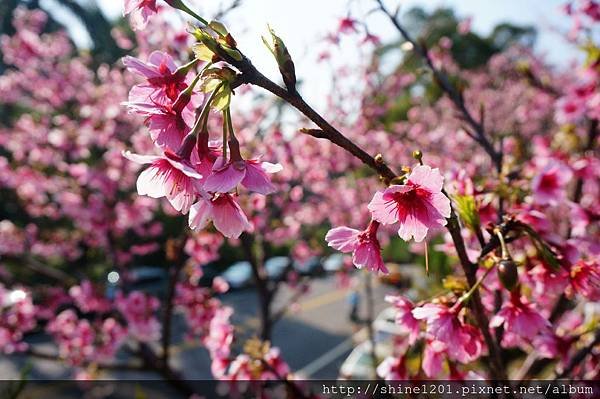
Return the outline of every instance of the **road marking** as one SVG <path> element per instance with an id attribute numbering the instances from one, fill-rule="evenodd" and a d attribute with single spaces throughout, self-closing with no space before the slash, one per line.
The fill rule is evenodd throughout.
<path id="1" fill-rule="evenodd" d="M 295 373 L 305 378 L 309 378 L 310 377 L 334 361 L 346 352 L 353 349 L 357 344 L 364 341 L 367 329 L 363 327 L 358 331 L 339 344 L 338 345 L 314 360 Z"/>
<path id="2" fill-rule="evenodd" d="M 305 378 L 309 378 L 310 377 L 325 367 L 348 351 L 354 347 L 354 338 L 355 337 L 351 336 L 321 356 L 314 360 L 304 367 L 295 373 Z"/>
<path id="3" fill-rule="evenodd" d="M 311 298 L 299 303 L 301 311 L 311 310 L 328 304 L 336 302 L 344 298 L 347 294 L 345 290 L 336 290 Z"/>

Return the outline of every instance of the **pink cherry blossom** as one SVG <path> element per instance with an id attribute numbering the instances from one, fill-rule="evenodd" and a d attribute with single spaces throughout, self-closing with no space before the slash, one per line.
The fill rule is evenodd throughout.
<path id="1" fill-rule="evenodd" d="M 159 104 L 153 100 L 149 100 L 142 102 L 135 102 L 138 98 L 130 98 L 129 102 L 125 103 L 128 107 L 130 112 L 145 116 L 146 118 L 145 122 L 148 127 L 151 137 L 155 144 L 161 148 L 176 151 L 180 148 L 183 140 L 189 132 L 194 122 L 194 110 L 190 102 L 185 100 L 186 96 L 180 97 L 183 100 L 178 100 L 174 103 Z"/>
<path id="2" fill-rule="evenodd" d="M 124 7 L 123 15 L 125 16 L 129 14 L 131 24 L 134 29 L 143 29 L 147 24 L 149 17 L 157 13 L 158 10 L 156 4 L 156 0 L 125 0 Z"/>
<path id="3" fill-rule="evenodd" d="M 208 326 L 208 334 L 203 339 L 204 344 L 211 354 L 212 357 L 220 358 L 224 358 L 228 357 L 230 353 L 230 349 L 233 339 L 234 329 L 230 322 L 230 318 L 234 311 L 229 307 L 222 307 L 217 309 Z"/>
<path id="4" fill-rule="evenodd" d="M 442 369 L 443 362 L 445 358 L 447 345 L 441 341 L 430 338 L 426 340 L 423 356 L 422 368 L 425 373 L 429 378 L 433 378 L 437 377 L 441 373 Z"/>
<path id="5" fill-rule="evenodd" d="M 140 155 L 127 151 L 122 154 L 128 159 L 139 164 L 150 164 L 150 166 L 139 175 L 137 182 L 137 190 L 139 195 L 146 195 L 153 198 L 158 198 L 165 197 L 177 211 L 186 214 L 196 199 L 197 189 L 197 181 L 203 177 L 186 161 L 169 151 L 165 151 L 162 156 Z"/>
<path id="6" fill-rule="evenodd" d="M 366 230 L 362 231 L 343 226 L 331 229 L 326 235 L 325 239 L 330 247 L 345 253 L 353 252 L 353 263 L 358 268 L 364 268 L 369 271 L 380 272 L 385 274 L 389 273 L 385 265 L 381 256 L 381 247 L 377 238 L 377 231 L 379 227 L 379 223 L 372 220 Z"/>
<path id="7" fill-rule="evenodd" d="M 440 304 L 426 303 L 425 305 L 416 308 L 411 312 L 417 320 L 427 320 L 427 334 L 446 345 L 448 354 L 451 359 L 459 361 L 463 363 L 467 363 L 479 357 L 482 351 L 483 345 L 481 335 L 477 329 L 470 325 L 463 322 L 459 316 L 460 306 L 454 306 L 451 308 Z"/>
<path id="8" fill-rule="evenodd" d="M 418 338 L 420 333 L 420 326 L 419 321 L 413 316 L 412 311 L 414 309 L 414 305 L 411 301 L 404 297 L 400 296 L 386 295 L 385 300 L 393 305 L 397 312 L 395 321 L 397 325 L 401 327 L 405 332 L 409 334 L 409 339 L 408 341 L 410 345 L 414 344 Z"/>
<path id="9" fill-rule="evenodd" d="M 418 165 L 412 171 L 404 185 L 393 185 L 383 191 L 377 192 L 368 206 L 373 218 L 383 224 L 394 224 L 398 222 L 400 226 L 398 233 L 401 238 L 407 241 L 413 238 L 418 242 L 422 241 L 426 236 L 429 229 L 445 226 L 446 220 L 450 215 L 450 200 L 442 193 L 443 179 L 438 169 L 432 169 L 428 166 Z"/>
<path id="10" fill-rule="evenodd" d="M 231 161 L 226 163 L 222 157 L 215 161 L 212 171 L 212 175 L 208 176 L 204 184 L 204 189 L 209 192 L 226 193 L 236 188 L 240 183 L 249 190 L 265 195 L 273 193 L 277 190 L 266 173 L 275 173 L 282 170 L 281 164 L 274 164 L 257 160 L 245 160 Z"/>
<path id="11" fill-rule="evenodd" d="M 211 220 L 216 229 L 228 238 L 238 238 L 243 231 L 251 230 L 252 226 L 241 208 L 232 194 L 214 194 L 212 197 L 207 195 L 201 196 L 198 202 L 191 206 L 189 217 L 189 226 L 193 229 L 203 229 Z"/>
<path id="12" fill-rule="evenodd" d="M 159 300 L 155 297 L 146 294 L 140 291 L 134 291 L 125 296 L 121 293 L 118 293 L 114 303 L 116 307 L 126 319 L 129 332 L 133 337 L 142 342 L 151 342 L 159 339 L 161 335 L 160 324 L 154 313 L 158 310 L 160 304 Z"/>
<path id="13" fill-rule="evenodd" d="M 398 357 L 388 356 L 378 365 L 376 371 L 378 376 L 385 379 L 387 381 L 392 381 L 405 380 L 409 379 L 409 374 L 405 362 L 405 357 Z"/>
<path id="14" fill-rule="evenodd" d="M 574 292 L 583 296 L 591 301 L 600 301 L 600 267 L 597 261 L 593 260 L 590 261 L 580 260 L 575 265 L 571 266 L 569 274 L 571 287 Z"/>
<path id="15" fill-rule="evenodd" d="M 554 205 L 563 198 L 564 198 L 566 194 L 564 190 L 566 185 L 571 179 L 573 175 L 572 170 L 562 163 L 558 162 L 550 162 L 532 179 L 532 188 L 535 201 L 540 204 Z"/>
<path id="16" fill-rule="evenodd" d="M 0 352 L 6 354 L 22 351 L 28 348 L 28 344 L 23 342 L 24 334 L 34 329 L 37 325 L 36 318 L 37 307 L 33 303 L 32 298 L 30 293 L 20 288 L 16 287 L 12 290 L 6 289 L 4 285 L 0 284 Z"/>
<path id="17" fill-rule="evenodd" d="M 525 298 L 516 293 L 511 293 L 511 297 L 510 301 L 506 302 L 500 310 L 490 321 L 490 327 L 495 328 L 503 325 L 506 333 L 515 335 L 515 339 L 530 340 L 543 331 L 549 326 L 549 322 L 539 313 L 535 309 L 534 305 Z M 516 342 L 512 339 L 504 341 L 502 343 L 507 345 Z"/>
<path id="18" fill-rule="evenodd" d="M 153 51 L 146 62 L 131 56 L 127 56 L 123 58 L 123 64 L 131 71 L 145 78 L 145 82 L 135 86 L 130 90 L 129 101 L 133 103 L 144 103 L 152 100 L 162 104 L 166 104 L 170 102 L 175 102 L 179 95 L 187 86 L 185 73 L 178 72 L 174 60 L 169 54 L 159 51 Z"/>

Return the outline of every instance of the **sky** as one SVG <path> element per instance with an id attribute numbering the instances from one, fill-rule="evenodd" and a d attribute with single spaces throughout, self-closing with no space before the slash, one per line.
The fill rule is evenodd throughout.
<path id="1" fill-rule="evenodd" d="M 398 34 L 385 17 L 379 13 L 370 13 L 376 2 L 368 0 L 242 0 L 242 5 L 229 14 L 225 22 L 236 39 L 239 47 L 263 73 L 275 80 L 279 79 L 276 65 L 261 41 L 261 36 L 267 32 L 267 23 L 282 37 L 295 61 L 298 78 L 309 77 L 303 85 L 303 94 L 320 108 L 325 106 L 324 96 L 331 87 L 331 75 L 318 73 L 321 66 L 315 63 L 316 56 L 320 50 L 314 48 L 326 34 L 335 30 L 339 20 L 350 12 L 352 17 L 366 21 L 371 31 L 385 42 L 397 40 Z M 561 13 L 560 7 L 566 0 L 507 0 L 497 1 L 475 0 L 388 0 L 385 4 L 394 10 L 399 3 L 405 11 L 417 5 L 429 11 L 441 6 L 453 8 L 459 17 L 472 17 L 472 29 L 478 33 L 487 34 L 500 22 L 535 26 L 538 30 L 537 51 L 546 55 L 549 62 L 565 68 L 578 54 L 574 48 L 566 43 L 559 33 L 569 30 L 569 20 Z M 343 46 L 337 56 L 343 64 L 352 65 L 359 64 L 364 53 L 351 46 Z M 122 0 L 98 0 L 98 4 L 109 18 L 117 18 L 122 12 Z M 231 0 L 195 0 L 204 16 L 214 15 L 220 4 L 229 4 Z M 76 21 L 69 21 L 76 40 L 84 47 L 88 40 Z M 49 5 L 55 0 L 41 0 Z M 189 4 L 194 4 L 194 0 L 187 0 Z"/>

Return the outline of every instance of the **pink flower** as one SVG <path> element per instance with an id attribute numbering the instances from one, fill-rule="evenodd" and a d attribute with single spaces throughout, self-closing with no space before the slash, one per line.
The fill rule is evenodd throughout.
<path id="1" fill-rule="evenodd" d="M 571 267 L 570 272 L 571 288 L 577 293 L 592 301 L 600 301 L 600 267 L 596 261 L 587 261 L 581 260 Z"/>
<path id="2" fill-rule="evenodd" d="M 219 276 L 218 276 L 213 279 L 212 286 L 213 290 L 217 293 L 222 293 L 220 294 L 227 292 L 229 289 L 229 285 L 225 279 Z"/>
<path id="3" fill-rule="evenodd" d="M 189 218 L 189 226 L 193 229 L 201 229 L 205 227 L 209 221 L 212 221 L 216 229 L 229 238 L 238 238 L 243 231 L 251 230 L 252 226 L 243 211 L 235 200 L 233 195 L 229 194 L 216 194 L 209 198 L 202 196 L 198 202 L 191 207 Z"/>
<path id="4" fill-rule="evenodd" d="M 451 309 L 444 305 L 438 304 L 428 303 L 420 307 L 415 308 L 412 313 L 415 318 L 420 320 L 423 319 L 427 321 L 427 333 L 433 338 L 446 344 L 449 357 L 462 363 L 467 363 L 479 357 L 483 347 L 482 338 L 477 329 L 469 324 L 465 324 L 459 317 L 460 306 L 453 306 Z"/>
<path id="5" fill-rule="evenodd" d="M 409 377 L 408 370 L 407 370 L 404 357 L 397 357 L 387 356 L 379 365 L 376 370 L 378 376 L 385 379 L 387 381 L 392 381 L 407 380 Z"/>
<path id="6" fill-rule="evenodd" d="M 357 21 L 349 17 L 346 17 L 341 19 L 340 18 L 338 30 L 341 33 L 352 33 L 357 32 L 357 28 L 356 27 Z"/>
<path id="7" fill-rule="evenodd" d="M 160 339 L 161 333 L 161 326 L 155 314 L 160 305 L 159 300 L 155 297 L 146 294 L 140 291 L 134 291 L 125 296 L 119 292 L 115 300 L 115 305 L 121 314 L 125 317 L 130 334 L 136 339 L 143 342 L 150 342 Z"/>
<path id="8" fill-rule="evenodd" d="M 169 102 L 175 102 L 180 93 L 187 87 L 186 81 L 186 74 L 178 72 L 172 57 L 166 53 L 158 51 L 154 51 L 149 55 L 148 62 L 144 62 L 136 58 L 129 56 L 123 57 L 123 63 L 129 71 L 133 72 L 145 78 L 147 82 L 134 86 L 131 90 L 129 96 L 129 101 L 133 103 L 141 103 L 146 102 L 150 99 L 162 104 Z"/>
<path id="9" fill-rule="evenodd" d="M 125 0 L 123 14 L 124 16 L 130 14 L 130 18 L 131 24 L 133 29 L 137 30 L 142 29 L 147 25 L 148 20 L 150 16 L 157 13 L 156 0 Z"/>
<path id="10" fill-rule="evenodd" d="M 181 145 L 184 138 L 189 132 L 194 122 L 194 110 L 187 96 L 181 95 L 175 103 L 169 103 L 161 104 L 151 100 L 143 102 L 136 102 L 137 98 L 130 98 L 130 101 L 126 103 L 130 111 L 142 115 L 146 117 L 145 123 L 148 127 L 152 139 L 156 145 L 164 149 L 169 149 L 172 151 L 177 151 Z"/>
<path id="11" fill-rule="evenodd" d="M 265 195 L 270 194 L 277 190 L 270 180 L 266 173 L 275 173 L 282 170 L 281 164 L 274 164 L 257 160 L 233 160 L 226 163 L 221 156 L 213 165 L 212 173 L 206 180 L 204 184 L 204 189 L 209 192 L 226 193 L 236 188 L 240 183 L 248 189 L 255 192 Z"/>
<path id="12" fill-rule="evenodd" d="M 490 321 L 490 328 L 496 328 L 504 324 L 505 333 L 512 334 L 518 339 L 531 340 L 539 333 L 545 330 L 549 326 L 549 322 L 536 311 L 533 304 L 529 303 L 525 297 L 521 297 L 519 293 L 511 293 L 511 298 Z M 507 341 L 503 340 L 503 344 L 510 345 L 510 342 L 515 342 L 514 338 Z"/>
<path id="13" fill-rule="evenodd" d="M 542 170 L 542 171 L 533 178 L 532 183 L 533 195 L 535 202 L 544 205 L 555 205 L 559 201 L 565 197 L 564 187 L 569 183 L 573 175 L 572 170 L 561 162 L 549 162 Z"/>
<path id="14" fill-rule="evenodd" d="M 165 197 L 177 211 L 186 214 L 189 210 L 196 198 L 197 190 L 197 181 L 203 177 L 186 161 L 180 158 L 175 154 L 167 150 L 162 156 L 142 155 L 134 154 L 128 151 L 122 153 L 127 159 L 140 164 L 150 164 L 150 166 L 139 175 L 137 182 L 137 190 L 139 195 L 147 195 L 153 198 L 158 198 Z"/>
<path id="15" fill-rule="evenodd" d="M 222 358 L 227 358 L 230 354 L 230 347 L 233 341 L 234 329 L 230 322 L 230 318 L 233 313 L 232 307 L 222 307 L 217 309 L 212 319 L 209 324 L 208 334 L 204 337 L 203 342 L 211 355 L 211 357 Z"/>
<path id="16" fill-rule="evenodd" d="M 420 329 L 419 321 L 413 316 L 412 311 L 414 308 L 414 304 L 409 300 L 401 296 L 386 295 L 385 301 L 393 304 L 397 311 L 395 321 L 405 332 L 409 334 L 409 339 L 408 341 L 410 345 L 414 344 L 419 337 Z"/>
<path id="17" fill-rule="evenodd" d="M 427 339 L 423 355 L 422 368 L 425 373 L 429 378 L 433 378 L 439 375 L 442 370 L 442 366 L 444 359 L 446 351 L 446 344 L 440 341 L 433 339 Z"/>
<path id="18" fill-rule="evenodd" d="M 386 274 L 389 273 L 381 257 L 381 248 L 377 236 L 377 231 L 379 227 L 379 223 L 372 220 L 366 230 L 361 231 L 343 226 L 334 228 L 329 231 L 325 238 L 329 246 L 342 252 L 346 253 L 353 252 L 353 263 L 358 268 L 365 268 L 371 271 L 380 271 Z"/>
<path id="19" fill-rule="evenodd" d="M 383 224 L 393 224 L 399 221 L 400 225 L 398 233 L 401 238 L 407 241 L 414 237 L 415 241 L 420 242 L 426 237 L 429 228 L 441 227 L 446 225 L 446 220 L 450 215 L 450 201 L 441 191 L 443 183 L 443 178 L 437 169 L 432 169 L 428 166 L 419 165 L 415 167 L 408 177 L 406 184 L 400 185 L 393 185 L 383 191 L 377 192 L 368 206 L 373 218 Z"/>
<path id="20" fill-rule="evenodd" d="M 280 380 L 287 377 L 290 372 L 290 369 L 288 365 L 283 359 L 279 348 L 273 347 L 264 355 L 264 360 L 268 366 L 263 372 L 260 379 L 265 380 L 272 380 L 270 379 Z"/>

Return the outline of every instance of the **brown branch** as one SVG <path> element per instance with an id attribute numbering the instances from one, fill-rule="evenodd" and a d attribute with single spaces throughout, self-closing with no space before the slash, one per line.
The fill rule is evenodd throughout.
<path id="1" fill-rule="evenodd" d="M 169 239 L 166 243 L 166 248 L 165 248 L 167 260 L 172 263 L 169 268 L 169 272 L 170 276 L 165 300 L 165 304 L 162 323 L 162 355 L 161 359 L 162 363 L 162 368 L 169 369 L 169 363 L 171 339 L 171 330 L 174 308 L 174 302 L 176 291 L 176 287 L 179 277 L 180 272 L 185 264 L 185 254 L 184 250 L 185 240 L 187 236 L 187 231 L 179 238 Z"/>
<path id="2" fill-rule="evenodd" d="M 230 58 L 228 61 L 242 72 L 237 83 L 238 85 L 243 83 L 256 85 L 268 91 L 290 104 L 320 128 L 320 131 L 316 129 L 310 129 L 304 132 L 319 138 L 326 139 L 349 152 L 375 171 L 385 179 L 389 181 L 398 175 L 393 171 L 383 162 L 379 162 L 372 156 L 345 136 L 327 121 L 309 105 L 305 101 L 298 92 L 290 92 L 272 81 L 259 72 L 245 56 L 241 61 L 236 61 Z"/>
<path id="3" fill-rule="evenodd" d="M 454 104 L 458 110 L 462 115 L 462 119 L 471 127 L 476 135 L 468 135 L 480 144 L 492 160 L 497 170 L 501 170 L 502 160 L 502 156 L 501 152 L 496 151 L 493 145 L 489 140 L 485 132 L 483 121 L 477 121 L 466 106 L 462 94 L 451 84 L 449 79 L 445 73 L 436 68 L 430 55 L 428 50 L 423 43 L 417 43 L 399 22 L 397 13 L 393 13 L 384 5 L 382 0 L 374 0 L 378 3 L 379 8 L 388 18 L 404 39 L 411 44 L 415 52 L 423 59 L 433 75 L 435 81 Z"/>
<path id="4" fill-rule="evenodd" d="M 353 155 L 374 170 L 388 182 L 398 175 L 384 163 L 377 160 L 345 136 L 308 105 L 297 91 L 291 92 L 274 83 L 257 70 L 252 64 L 249 59 L 242 54 L 242 61 L 237 61 L 223 51 L 219 51 L 219 56 L 242 72 L 233 86 L 236 87 L 242 84 L 251 84 L 261 87 L 290 104 L 317 125 L 321 129 L 303 129 L 302 131 L 315 137 L 329 140 Z M 485 313 L 479 294 L 475 292 L 470 303 L 489 350 L 491 361 L 490 370 L 493 378 L 497 380 L 507 380 L 500 354 L 499 348 L 489 331 L 489 322 Z M 471 286 L 475 285 L 477 267 L 469 261 L 456 214 L 453 209 L 447 227 L 451 235 L 464 272 Z M 497 155 L 483 134 L 482 126 L 473 119 L 461 100 L 459 104 L 465 115 L 465 119 L 481 136 L 479 140 L 487 152 L 491 149 L 490 157 L 496 161 Z M 451 96 L 453 88 L 448 84 L 444 84 Z M 259 275 L 255 272 L 255 278 L 259 281 Z M 242 234 L 242 243 L 246 240 Z M 445 78 L 440 75 L 441 81 Z"/>

